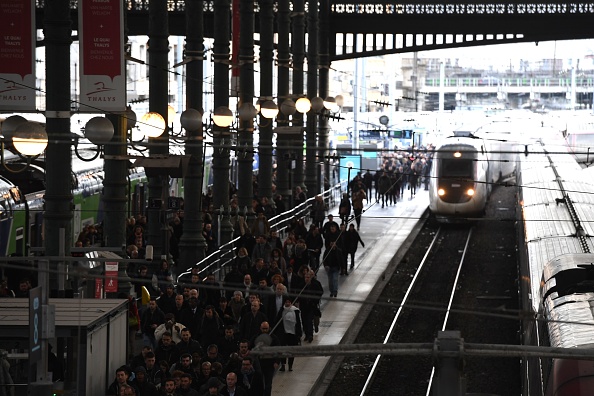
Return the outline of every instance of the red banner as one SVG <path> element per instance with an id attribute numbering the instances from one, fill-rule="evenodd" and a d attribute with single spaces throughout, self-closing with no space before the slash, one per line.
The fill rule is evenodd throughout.
<path id="1" fill-rule="evenodd" d="M 81 78 L 81 111 L 92 112 L 124 111 L 126 106 L 126 93 L 124 64 L 123 19 L 123 7 L 122 0 L 79 0 L 79 18 Z"/>
<path id="2" fill-rule="evenodd" d="M 105 266 L 105 293 L 116 293 L 118 290 L 118 267 L 119 267 L 118 263 L 108 262 Z"/>
<path id="3" fill-rule="evenodd" d="M 0 110 L 21 111 L 35 111 L 35 106 L 35 39 L 34 4 L 33 0 L 1 0 L 0 5 Z"/>

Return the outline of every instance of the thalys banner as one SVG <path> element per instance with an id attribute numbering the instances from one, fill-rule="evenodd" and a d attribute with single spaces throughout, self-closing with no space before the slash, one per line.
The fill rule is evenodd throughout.
<path id="1" fill-rule="evenodd" d="M 35 47 L 35 27 L 34 0 L 0 0 L 0 111 L 17 111 L 22 112 L 35 111 L 36 104 Z"/>
<path id="2" fill-rule="evenodd" d="M 124 31 L 123 0 L 79 0 L 80 80 L 80 111 L 87 112 L 115 112 L 126 111 L 126 86 L 124 48 Z"/>

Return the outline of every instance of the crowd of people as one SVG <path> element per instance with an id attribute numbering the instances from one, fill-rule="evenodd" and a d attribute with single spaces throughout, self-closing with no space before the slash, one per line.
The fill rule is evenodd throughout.
<path id="1" fill-rule="evenodd" d="M 420 152 L 414 157 L 403 151 L 385 155 L 382 166 L 375 172 L 359 172 L 351 181 L 338 206 L 338 217 L 334 218 L 322 196 L 316 196 L 311 205 L 311 224 L 307 226 L 303 219 L 295 219 L 283 240 L 268 220 L 277 213 L 277 208 L 265 198 L 254 199 L 252 209 L 254 216 L 250 220 L 239 211 L 236 196 L 231 194 L 231 221 L 237 243 L 236 256 L 224 278 L 217 280 L 213 274 L 201 278 L 197 265 L 174 285 L 172 271 L 167 260 L 163 260 L 154 274 L 144 265 L 131 275 L 138 294 L 143 285 L 151 289 L 151 302 L 131 321 L 134 332 L 142 333 L 145 346 L 141 354 L 135 356 L 117 377 L 113 385 L 138 389 L 136 394 L 153 394 L 139 389 L 153 386 L 163 394 L 180 395 L 223 394 L 270 395 L 273 375 L 278 372 L 292 371 L 294 359 L 258 359 L 249 353 L 265 337 L 268 345 L 296 345 L 313 341 L 321 317 L 320 299 L 326 290 L 315 276 L 323 267 L 329 277 L 326 291 L 332 299 L 338 296 L 339 276 L 348 276 L 354 270 L 357 247 L 365 245 L 359 233 L 365 205 L 381 202 L 382 206 L 396 204 L 409 191 L 412 199 L 420 186 L 428 187 L 431 158 Z M 217 249 L 216 235 L 213 231 L 212 217 L 204 215 L 204 236 L 207 243 L 207 254 Z M 141 243 L 143 232 L 137 221 L 129 226 L 129 240 L 142 256 Z M 171 221 L 172 238 L 183 235 L 183 210 Z M 301 188 L 295 190 L 294 203 L 298 204 L 306 198 Z"/>

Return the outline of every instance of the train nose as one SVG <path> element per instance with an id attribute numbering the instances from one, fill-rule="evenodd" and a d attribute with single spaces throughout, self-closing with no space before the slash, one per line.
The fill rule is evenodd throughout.
<path id="1" fill-rule="evenodd" d="M 450 203 L 462 203 L 470 201 L 475 194 L 475 190 L 473 186 L 469 183 L 449 182 L 451 183 L 442 183 L 438 186 L 437 193 L 440 198 L 443 202 Z"/>

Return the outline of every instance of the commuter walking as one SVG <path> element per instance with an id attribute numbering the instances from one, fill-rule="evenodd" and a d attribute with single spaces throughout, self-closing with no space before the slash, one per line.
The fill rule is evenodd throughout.
<path id="1" fill-rule="evenodd" d="M 355 258 L 355 254 L 357 250 L 359 242 L 363 248 L 365 245 L 356 229 L 355 230 L 354 224 L 350 224 L 347 233 L 346 231 L 347 236 L 346 238 L 347 252 L 350 256 L 351 260 L 350 268 L 351 272 L 354 268 Z"/>

